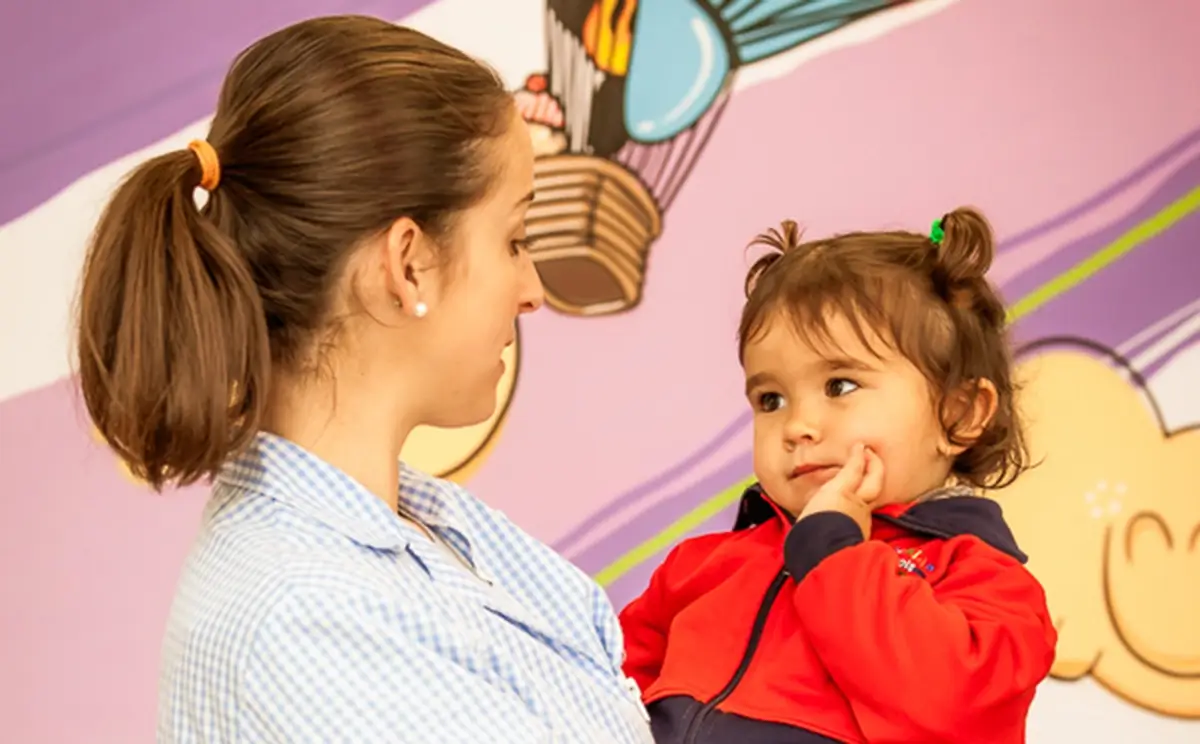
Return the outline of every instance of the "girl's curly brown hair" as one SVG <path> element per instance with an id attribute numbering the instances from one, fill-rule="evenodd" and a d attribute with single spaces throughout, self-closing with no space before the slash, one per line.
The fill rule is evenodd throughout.
<path id="1" fill-rule="evenodd" d="M 936 242 L 926 235 L 900 231 L 850 233 L 803 243 L 798 226 L 789 220 L 757 237 L 753 244 L 771 249 L 751 266 L 746 279 L 746 300 L 739 328 L 739 360 L 748 344 L 761 334 L 770 320 L 783 315 L 803 338 L 831 342 L 828 324 L 830 317 L 845 316 L 864 345 L 870 348 L 875 335 L 915 365 L 926 378 L 949 441 L 968 448 L 956 457 L 951 470 L 959 479 L 981 488 L 1003 488 L 1028 467 L 1029 455 L 1015 402 L 1016 391 L 1004 303 L 985 277 L 994 256 L 994 236 L 988 221 L 974 208 L 958 208 L 941 219 L 942 239 Z M 997 390 L 996 412 L 980 436 L 965 442 L 946 405 L 953 391 L 975 391 L 979 379 L 991 380 Z"/>

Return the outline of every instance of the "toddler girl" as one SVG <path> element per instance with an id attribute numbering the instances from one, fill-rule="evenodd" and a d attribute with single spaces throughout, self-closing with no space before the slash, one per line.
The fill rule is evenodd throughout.
<path id="1" fill-rule="evenodd" d="M 977 489 L 1004 487 L 1026 467 L 1027 457 L 1016 409 L 1004 306 L 984 277 L 994 254 L 992 231 L 980 213 L 964 207 L 936 221 L 930 236 L 901 232 L 854 233 L 802 244 L 792 221 L 755 241 L 774 249 L 751 268 L 738 339 L 748 401 L 754 412 L 754 462 L 757 484 L 744 494 L 733 531 L 696 537 L 678 544 L 654 574 L 646 591 L 620 614 L 626 641 L 625 671 L 639 683 L 658 742 L 814 742 L 1023 743 L 1026 717 L 1037 686 L 1051 670 L 1056 636 L 1040 584 L 1030 573 L 996 502 L 976 495 Z"/>

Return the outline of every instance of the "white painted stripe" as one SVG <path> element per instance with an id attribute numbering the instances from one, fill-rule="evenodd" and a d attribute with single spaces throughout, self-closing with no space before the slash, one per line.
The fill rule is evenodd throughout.
<path id="1" fill-rule="evenodd" d="M 1140 372 L 1147 369 L 1166 356 L 1186 345 L 1195 334 L 1200 333 L 1200 313 L 1194 315 L 1160 338 L 1148 348 L 1131 361 L 1132 367 Z"/>
<path id="2" fill-rule="evenodd" d="M 788 75 L 804 64 L 835 51 L 873 41 L 897 29 L 936 14 L 959 2 L 959 0 L 924 0 L 898 6 L 869 16 L 844 28 L 813 40 L 794 49 L 745 68 L 739 72 L 734 84 L 734 91 L 747 89 Z"/>
<path id="3" fill-rule="evenodd" d="M 1154 397 L 1166 432 L 1175 432 L 1192 427 L 1200 426 L 1200 395 L 1196 395 L 1197 381 L 1200 377 L 1200 343 L 1181 349 L 1147 381 L 1147 394 Z"/>
<path id="4" fill-rule="evenodd" d="M 1119 345 L 1115 350 L 1121 357 L 1129 357 L 1135 350 L 1184 320 L 1186 318 L 1200 311 L 1200 299 L 1196 299 L 1146 328 L 1128 340 Z"/>

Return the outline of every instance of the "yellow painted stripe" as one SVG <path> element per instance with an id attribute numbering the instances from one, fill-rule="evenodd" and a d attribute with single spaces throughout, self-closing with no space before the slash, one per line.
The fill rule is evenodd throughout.
<path id="1" fill-rule="evenodd" d="M 1011 305 L 1008 312 L 1009 320 L 1013 321 L 1025 316 L 1075 287 L 1147 241 L 1168 229 L 1200 206 L 1200 186 L 1195 188 L 1154 215 L 1135 226 L 1108 245 L 1037 288 Z"/>
<path id="2" fill-rule="evenodd" d="M 1200 207 L 1200 185 L 1120 236 L 1111 243 L 1035 289 L 1011 305 L 1008 312 L 1009 322 L 1020 319 L 1072 289 L 1142 244 L 1165 231 Z M 596 574 L 595 579 L 602 586 L 608 586 L 637 566 L 667 548 L 678 539 L 706 521 L 739 498 L 742 493 L 755 479 L 751 476 L 709 498 L 658 533 L 620 556 Z"/>
<path id="3" fill-rule="evenodd" d="M 603 586 L 607 586 L 630 570 L 668 547 L 685 534 L 714 516 L 726 507 L 738 500 L 744 491 L 756 480 L 751 476 L 711 497 L 672 523 L 668 527 L 624 554 L 600 571 L 595 577 L 597 582 Z"/>

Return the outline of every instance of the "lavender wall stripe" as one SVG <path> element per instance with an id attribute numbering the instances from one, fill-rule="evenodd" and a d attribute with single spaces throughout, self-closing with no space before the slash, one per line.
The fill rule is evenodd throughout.
<path id="1" fill-rule="evenodd" d="M 1185 163 L 1132 212 L 1098 232 L 1093 233 L 1060 248 L 1052 255 L 1027 271 L 1006 282 L 1003 287 L 1004 296 L 1012 301 L 1028 293 L 1052 278 L 1062 273 L 1110 243 L 1139 223 L 1148 219 L 1200 183 L 1200 156 Z M 1134 250 L 1138 252 L 1146 251 L 1148 247 L 1141 247 Z M 1199 269 L 1195 275 L 1200 275 Z"/>
<path id="2" fill-rule="evenodd" d="M 1107 201 L 1133 185 L 1159 167 L 1200 141 L 1200 128 L 1191 132 L 1125 176 L 1108 186 L 1080 204 L 1004 241 L 998 250 L 998 255 L 1002 255 L 1051 232 L 1101 206 Z"/>
<path id="3" fill-rule="evenodd" d="M 234 56 L 256 38 L 302 18 L 335 13 L 362 13 L 398 20 L 427 4 L 429 0 L 294 0 L 288 3 L 239 4 L 233 0 L 211 0 L 205 3 L 126 3 L 119 7 L 76 0 L 28 5 L 21 22 L 8 27 L 21 38 L 12 38 L 0 28 L 0 62 L 7 70 L 37 70 L 37 74 L 7 75 L 0 96 L 0 183 L 21 185 L 0 190 L 0 225 L 35 207 L 79 177 L 111 161 L 150 144 L 211 113 L 220 81 Z"/>
<path id="4" fill-rule="evenodd" d="M 753 414 L 747 411 L 719 432 L 717 436 L 679 463 L 638 485 L 620 496 L 592 515 L 579 526 L 555 543 L 554 548 L 561 552 L 569 552 L 572 545 L 588 533 L 592 524 L 610 517 L 653 492 L 665 486 L 705 460 L 736 436 L 749 424 Z"/>
<path id="5" fill-rule="evenodd" d="M 584 570 L 594 573 L 612 561 L 614 557 L 621 555 L 664 530 L 683 514 L 750 474 L 753 469 L 752 453 L 748 450 L 734 457 L 718 470 L 694 485 L 652 507 L 632 521 L 570 559 Z M 733 526 L 730 521 L 725 527 Z"/>
<path id="6" fill-rule="evenodd" d="M 607 594 L 617 609 L 622 608 L 641 593 L 645 589 L 654 570 L 660 565 L 669 547 L 633 568 L 606 587 Z M 727 529 L 733 525 L 736 514 L 737 504 L 735 503 L 715 514 L 712 518 L 686 534 L 682 539 Z"/>
<path id="7" fill-rule="evenodd" d="M 1193 213 L 1166 232 L 1134 250 L 1117 262 L 1019 322 L 1014 329 L 1015 336 L 1023 342 L 1054 335 L 1073 335 L 1090 339 L 1112 348 L 1195 297 L 1196 276 L 1200 275 L 1200 257 L 1195 244 L 1195 236 L 1200 228 L 1200 213 Z"/>

